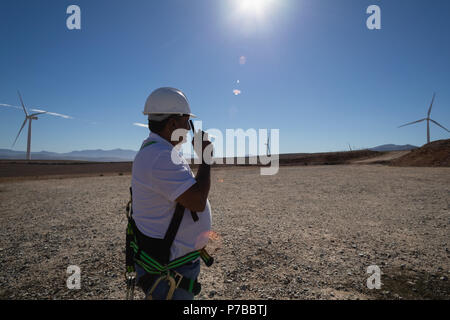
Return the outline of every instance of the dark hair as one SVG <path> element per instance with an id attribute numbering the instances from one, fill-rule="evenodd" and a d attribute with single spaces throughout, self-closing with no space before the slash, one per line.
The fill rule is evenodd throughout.
<path id="1" fill-rule="evenodd" d="M 151 131 L 158 134 L 159 133 L 164 129 L 168 121 L 173 118 L 178 118 L 181 116 L 177 115 L 170 115 L 169 117 L 163 120 L 159 121 L 151 120 L 149 118 L 148 122 L 148 126 L 150 130 Z"/>

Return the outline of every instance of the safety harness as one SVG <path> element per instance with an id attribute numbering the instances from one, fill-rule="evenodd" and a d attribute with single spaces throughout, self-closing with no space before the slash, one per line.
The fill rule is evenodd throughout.
<path id="1" fill-rule="evenodd" d="M 201 286 L 197 279 L 189 279 L 172 269 L 174 269 L 190 263 L 200 257 L 208 267 L 212 265 L 214 259 L 206 252 L 205 248 L 191 252 L 183 256 L 170 261 L 170 250 L 182 220 L 185 209 L 181 204 L 177 203 L 173 216 L 163 239 L 152 238 L 145 235 L 138 229 L 132 216 L 133 212 L 132 207 L 132 190 L 130 186 L 130 200 L 126 207 L 126 214 L 128 221 L 126 233 L 126 271 L 125 275 L 127 286 L 127 299 L 133 300 L 134 291 L 136 284 L 136 277 L 135 262 L 147 272 L 139 280 L 137 284 L 147 295 L 147 299 L 151 300 L 153 292 L 161 281 L 168 281 L 170 285 L 166 299 L 171 301 L 175 289 L 181 288 L 193 294 L 194 296 L 199 294 L 201 290 Z M 198 215 L 194 212 L 190 212 L 194 221 L 198 221 Z M 156 143 L 154 140 L 142 145 L 141 150 L 148 145 Z"/>

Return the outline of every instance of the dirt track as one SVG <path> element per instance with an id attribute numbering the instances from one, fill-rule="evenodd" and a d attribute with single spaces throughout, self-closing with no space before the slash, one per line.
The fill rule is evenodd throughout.
<path id="1" fill-rule="evenodd" d="M 386 164 L 390 162 L 395 159 L 397 159 L 410 153 L 410 151 L 389 151 L 391 152 L 386 152 L 379 156 L 373 157 L 368 159 L 360 160 L 353 161 L 354 164 Z"/>
<path id="2" fill-rule="evenodd" d="M 276 176 L 259 176 L 259 168 L 220 168 L 213 170 L 213 184 L 209 199 L 213 209 L 213 228 L 219 237 L 210 244 L 217 263 L 208 269 L 203 265 L 201 280 L 204 289 L 198 299 L 345 299 L 450 298 L 449 272 L 450 242 L 450 168 L 403 168 L 374 165 L 282 167 Z M 0 240 L 0 298 L 17 299 L 123 299 L 125 292 L 123 277 L 125 216 L 124 206 L 128 199 L 129 175 L 36 180 L 0 183 Z M 381 290 L 369 290 L 366 286 L 366 267 L 377 264 L 383 272 Z M 81 269 L 81 290 L 66 289 L 66 267 L 77 264 Z"/>

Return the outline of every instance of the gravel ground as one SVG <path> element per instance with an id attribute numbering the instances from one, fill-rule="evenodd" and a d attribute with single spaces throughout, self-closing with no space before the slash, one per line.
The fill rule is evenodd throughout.
<path id="1" fill-rule="evenodd" d="M 202 265 L 201 281 L 204 289 L 197 299 L 450 299 L 450 250 L 450 168 L 404 168 L 375 165 L 282 167 L 276 176 L 259 176 L 259 168 L 219 168 L 213 170 L 210 197 L 215 235 L 211 239 L 210 249 L 217 262 L 209 269 Z M 129 196 L 130 175 L 36 180 L 0 183 L 0 299 L 125 299 L 125 286 L 123 277 L 124 259 L 124 234 L 126 223 L 124 208 Z M 81 270 L 81 290 L 69 290 L 66 286 L 68 265 L 78 265 Z M 368 290 L 366 268 L 377 264 L 381 270 L 381 289 Z"/>

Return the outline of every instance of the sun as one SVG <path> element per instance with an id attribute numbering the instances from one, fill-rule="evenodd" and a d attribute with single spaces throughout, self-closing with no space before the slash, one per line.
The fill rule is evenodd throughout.
<path id="1" fill-rule="evenodd" d="M 274 0 L 239 0 L 238 3 L 240 12 L 246 15 L 252 15 L 260 17 L 265 15 L 265 13 L 269 10 L 270 10 L 271 5 Z"/>
<path id="2" fill-rule="evenodd" d="M 279 9 L 285 6 L 285 0 L 230 0 L 222 3 L 227 3 L 226 18 L 231 26 L 237 30 L 239 34 L 247 36 L 256 32 L 261 32 L 267 35 L 273 27 L 275 18 L 279 16 Z"/>

